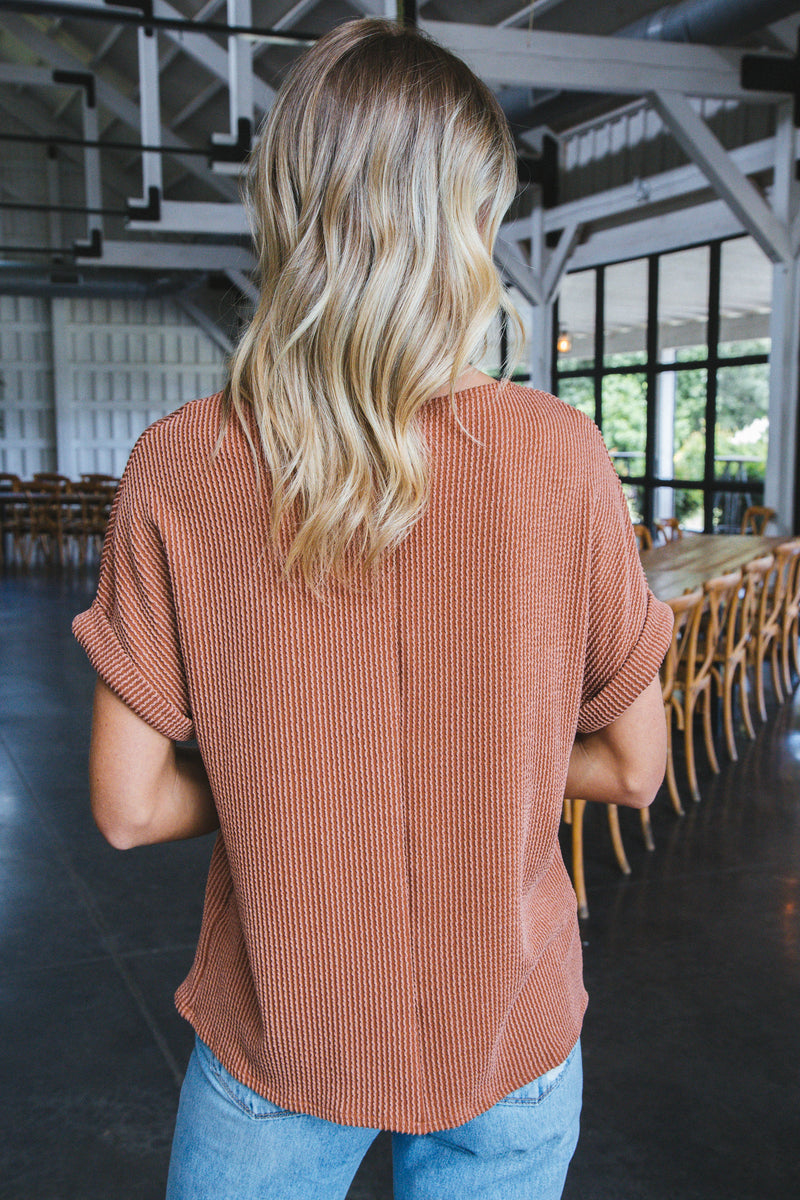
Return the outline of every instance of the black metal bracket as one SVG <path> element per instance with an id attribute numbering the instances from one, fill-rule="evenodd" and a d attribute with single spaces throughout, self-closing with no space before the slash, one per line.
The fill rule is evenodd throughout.
<path id="1" fill-rule="evenodd" d="M 128 201 L 126 207 L 128 220 L 158 222 L 161 218 L 161 194 L 160 189 L 151 185 L 148 190 L 148 199 L 144 202 Z"/>
<path id="2" fill-rule="evenodd" d="M 398 19 L 404 25 L 413 28 L 417 26 L 418 17 L 417 8 L 418 10 L 417 0 L 401 0 L 399 6 Z"/>
<path id="3" fill-rule="evenodd" d="M 96 95 L 95 76 L 88 72 L 81 72 L 55 69 L 52 73 L 53 84 L 62 84 L 78 86 L 85 88 L 87 107 L 96 108 Z"/>
<path id="4" fill-rule="evenodd" d="M 526 153 L 518 155 L 518 173 L 521 186 L 536 185 L 542 189 L 542 204 L 545 209 L 557 207 L 559 192 L 559 141 L 552 135 L 545 133 L 543 137 L 542 150 L 540 154 L 536 155 Z"/>
<path id="5" fill-rule="evenodd" d="M 73 246 L 73 251 L 75 258 L 102 258 L 103 252 L 103 235 L 99 229 L 92 229 L 89 242 L 74 241 Z"/>
<path id="6" fill-rule="evenodd" d="M 252 137 L 252 122 L 247 118 L 239 117 L 238 122 L 238 130 L 236 142 L 211 143 L 209 151 L 209 166 L 213 167 L 215 163 L 241 163 L 245 161 L 250 153 Z"/>

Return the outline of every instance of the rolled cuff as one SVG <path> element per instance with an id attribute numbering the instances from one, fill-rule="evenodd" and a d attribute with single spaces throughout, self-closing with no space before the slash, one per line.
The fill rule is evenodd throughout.
<path id="1" fill-rule="evenodd" d="M 90 608 L 74 618 L 72 625 L 73 634 L 86 653 L 97 674 L 129 707 L 149 725 L 173 741 L 186 741 L 194 736 L 193 720 L 163 696 L 129 656 L 104 611 L 95 600 Z"/>
<path id="2" fill-rule="evenodd" d="M 577 729 L 578 733 L 591 733 L 612 723 L 633 703 L 657 674 L 668 649 L 672 635 L 673 615 L 669 606 L 656 599 L 652 592 L 648 592 L 647 609 L 641 633 L 630 654 L 616 675 L 604 685 L 605 686 L 580 708 Z"/>

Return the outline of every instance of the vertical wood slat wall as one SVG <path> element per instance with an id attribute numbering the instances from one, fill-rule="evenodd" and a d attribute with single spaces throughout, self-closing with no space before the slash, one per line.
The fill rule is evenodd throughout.
<path id="1" fill-rule="evenodd" d="M 148 424 L 187 401 L 217 391 L 224 378 L 224 352 L 169 298 L 49 298 L 0 294 L 0 470 L 27 478 L 39 470 L 57 470 L 73 478 L 87 471 L 119 476 L 137 437 Z"/>

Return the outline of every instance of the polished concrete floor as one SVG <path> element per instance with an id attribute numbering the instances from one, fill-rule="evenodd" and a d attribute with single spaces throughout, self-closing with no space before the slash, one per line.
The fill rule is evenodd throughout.
<path id="1" fill-rule="evenodd" d="M 584 1032 L 585 1098 L 582 1138 L 568 1178 L 565 1200 L 793 1200 L 800 1195 L 800 696 L 778 708 L 770 693 L 770 716 L 752 745 L 741 739 L 741 761 L 701 780 L 704 800 L 678 820 L 662 792 L 652 810 L 657 849 L 649 854 L 642 848 L 636 813 L 621 814 L 632 874 L 621 878 L 613 859 L 603 812 L 590 806 L 585 820 L 590 917 L 582 924 L 590 1005 Z M 209 840 L 118 853 L 106 846 L 89 816 L 85 773 L 93 674 L 69 631 L 70 618 L 92 598 L 93 575 L 39 573 L 0 578 L 0 977 L 2 1044 L 0 1075 L 0 1197 L 4 1200 L 155 1200 L 162 1195 L 177 1094 L 193 1035 L 172 1008 L 172 994 L 190 962 L 198 929 Z M 388 1200 L 391 1194 L 390 1140 L 381 1134 L 352 1183 L 349 1200 Z"/>

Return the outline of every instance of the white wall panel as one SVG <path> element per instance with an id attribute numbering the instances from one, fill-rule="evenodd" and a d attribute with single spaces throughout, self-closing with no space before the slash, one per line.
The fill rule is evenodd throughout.
<path id="1" fill-rule="evenodd" d="M 218 391 L 224 379 L 224 356 L 210 338 L 170 299 L 59 299 L 52 304 L 62 307 L 54 326 L 62 325 L 65 353 L 57 358 L 57 404 L 62 434 L 59 446 L 60 469 L 73 477 L 85 472 L 101 472 L 119 475 L 138 436 L 149 424 L 189 400 Z"/>
<path id="2" fill-rule="evenodd" d="M 189 400 L 216 392 L 224 380 L 224 352 L 169 298 L 55 298 L 0 296 L 0 471 L 10 471 L 28 479 L 35 471 L 56 469 L 74 478 L 87 471 L 120 475 L 136 438 L 149 424 Z"/>
<path id="3" fill-rule="evenodd" d="M 41 298 L 3 295 L 0 299 L 0 372 L 3 384 L 0 394 L 3 420 L 0 424 L 0 470 L 28 478 L 35 472 L 55 469 L 56 463 L 53 394 L 53 370 L 48 303 Z"/>

